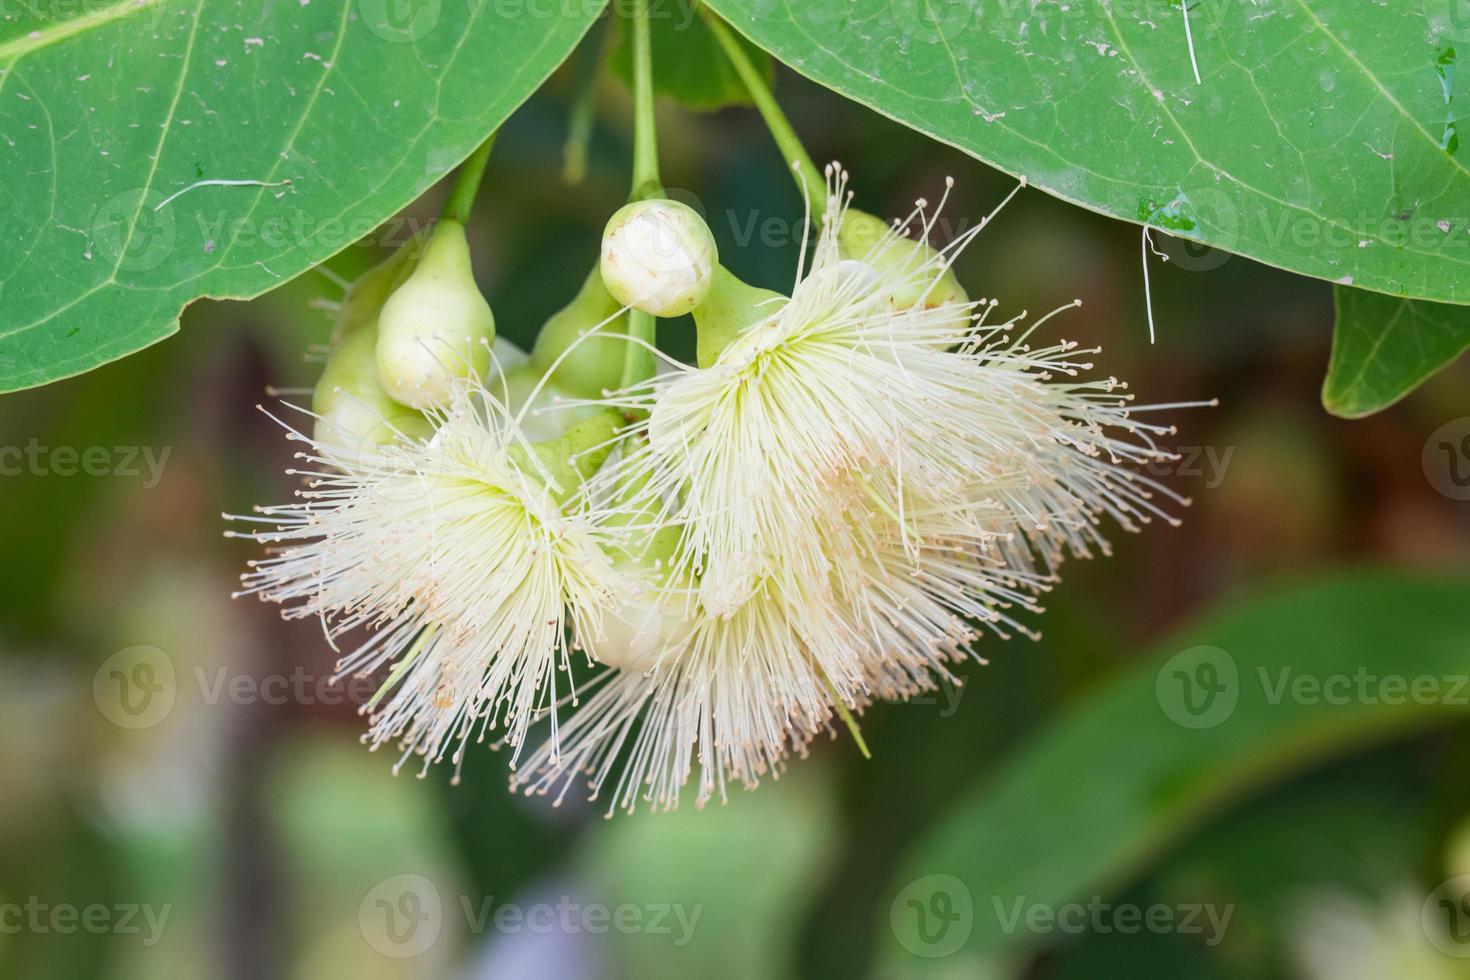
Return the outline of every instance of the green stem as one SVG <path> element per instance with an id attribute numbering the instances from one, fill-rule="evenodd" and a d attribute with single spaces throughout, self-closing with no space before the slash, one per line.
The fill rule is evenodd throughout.
<path id="1" fill-rule="evenodd" d="M 632 185 L 629 201 L 646 200 L 663 196 L 658 160 L 650 28 L 648 0 L 633 0 L 631 7 L 634 113 L 634 144 Z M 621 386 L 626 387 L 640 383 L 652 377 L 656 367 L 652 352 L 641 343 L 625 343 Z M 656 343 L 656 319 L 650 314 L 635 310 L 629 312 L 627 336 L 651 345 Z"/>
<path id="2" fill-rule="evenodd" d="M 658 160 L 651 46 L 648 0 L 633 0 L 631 7 L 634 113 L 633 181 L 629 200 L 636 201 L 663 196 Z"/>
<path id="3" fill-rule="evenodd" d="M 569 115 L 568 134 L 564 145 L 562 178 L 565 183 L 572 185 L 578 184 L 585 178 L 588 150 L 595 120 L 597 99 L 597 83 L 603 66 L 611 50 L 614 32 L 608 29 L 609 18 L 603 17 L 593 28 L 594 36 L 588 38 L 579 50 L 574 83 L 574 92 Z"/>
<path id="4" fill-rule="evenodd" d="M 462 225 L 467 224 L 479 188 L 486 164 L 497 134 L 493 131 L 486 139 L 461 166 L 457 175 L 456 181 L 442 212 L 442 218 L 456 221 Z"/>
<path id="5" fill-rule="evenodd" d="M 655 358 L 651 350 L 639 343 L 628 342 L 624 344 L 624 363 L 620 386 L 626 388 L 640 383 L 652 377 L 656 368 Z M 656 318 L 651 314 L 638 310 L 630 310 L 626 335 L 653 346 L 656 340 Z"/>
<path id="6" fill-rule="evenodd" d="M 819 217 L 825 212 L 827 200 L 826 183 L 821 170 L 816 166 L 774 97 L 768 84 L 728 25 L 705 5 L 699 5 L 699 10 L 726 56 L 746 87 L 756 107 L 761 114 L 771 134 L 793 171 L 799 187 L 809 202 L 815 216 Z"/>

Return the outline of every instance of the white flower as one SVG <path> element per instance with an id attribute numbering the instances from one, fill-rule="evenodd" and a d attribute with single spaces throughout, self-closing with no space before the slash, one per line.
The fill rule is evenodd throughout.
<path id="1" fill-rule="evenodd" d="M 647 468 L 649 497 L 677 503 L 677 519 L 689 527 L 674 565 L 686 574 L 715 574 L 717 593 L 735 603 L 761 575 L 810 576 L 828 531 L 836 488 L 853 484 L 894 515 L 940 501 L 963 528 L 973 507 L 999 505 L 1002 518 L 1030 540 L 1048 571 L 1069 551 L 1083 555 L 1105 545 L 1095 526 L 1103 514 L 1130 529 L 1162 513 L 1152 497 L 1169 491 L 1128 467 L 1170 457 L 1151 440 L 1172 430 L 1139 422 L 1116 380 L 1080 381 L 1086 353 L 1065 342 L 1034 350 L 1027 342 L 1039 323 L 1015 337 L 1015 321 L 988 327 L 983 320 L 996 304 L 958 300 L 929 305 L 927 297 L 947 277 L 949 260 L 979 229 L 975 228 L 945 253 L 920 248 L 894 231 L 869 256 L 908 250 L 920 260 L 860 262 L 840 258 L 843 178 L 838 174 L 808 274 L 800 275 L 789 301 L 777 303 L 724 347 L 710 367 L 675 371 L 627 400 L 649 411 L 644 450 L 630 454 L 625 465 Z M 895 308 L 894 296 L 917 296 L 910 307 Z M 935 219 L 922 218 L 925 235 Z"/>
<path id="2" fill-rule="evenodd" d="M 1336 889 L 1305 894 L 1293 916 L 1292 955 L 1302 980 L 1462 980 L 1470 974 L 1470 964 L 1445 954 L 1433 943 L 1453 944 L 1449 937 L 1430 936 L 1424 915 L 1424 897 L 1408 884 L 1373 902 Z"/>
<path id="3" fill-rule="evenodd" d="M 1171 493 L 1132 467 L 1171 457 L 1152 441 L 1170 430 L 1138 421 L 1115 380 L 1085 381 L 1085 352 L 1066 342 L 1034 350 L 1014 322 L 986 325 L 993 303 L 969 301 L 949 285 L 948 264 L 973 231 L 945 253 L 919 247 L 893 232 L 857 262 L 840 256 L 843 178 L 837 176 L 812 261 L 787 300 L 767 300 L 700 368 L 684 367 L 614 400 L 649 413 L 626 454 L 597 478 L 610 487 L 640 487 L 631 506 L 679 529 L 662 601 L 688 616 L 685 636 L 661 630 L 662 650 L 650 652 L 652 627 L 638 632 L 639 647 L 562 729 L 566 768 L 554 765 L 555 746 L 535 755 L 520 782 L 538 791 L 565 793 L 577 770 L 589 774 L 595 791 L 613 785 L 611 807 L 632 807 L 640 797 L 671 807 L 697 768 L 700 802 L 735 780 L 747 785 L 875 698 L 906 698 L 954 678 L 950 665 L 970 657 L 977 629 L 1034 635 L 1016 616 L 1034 611 L 1065 555 L 1107 550 L 1099 525 L 1105 517 L 1130 530 L 1164 512 L 1153 498 Z M 919 213 L 925 237 L 934 220 Z"/>
<path id="4" fill-rule="evenodd" d="M 723 800 L 730 782 L 753 787 L 763 775 L 778 773 L 793 752 L 803 755 L 810 738 L 832 725 L 831 685 L 839 683 L 850 691 L 860 685 L 862 638 L 824 597 L 782 592 L 775 583 L 765 583 L 733 615 L 713 616 L 696 607 L 684 611 L 682 627 L 664 635 L 666 644 L 644 669 L 608 670 L 595 681 L 596 689 L 562 725 L 559 746 L 541 745 L 511 782 L 537 794 L 555 791 L 558 804 L 580 775 L 589 776 L 595 800 L 610 782 L 609 810 L 633 810 L 641 800 L 667 810 L 678 805 L 682 788 L 698 770 L 698 803 L 717 795 Z"/>
<path id="5" fill-rule="evenodd" d="M 591 643 L 622 584 L 604 550 L 605 535 L 568 487 L 559 487 L 543 468 L 504 404 L 474 380 L 457 381 L 448 408 L 428 414 L 435 433 L 425 441 L 410 439 L 348 452 L 292 432 L 290 437 L 309 443 L 307 485 L 295 503 L 256 509 L 266 529 L 245 535 L 271 547 L 272 557 L 252 563 L 242 592 L 283 604 L 286 617 L 319 617 L 331 639 L 366 630 L 366 639 L 337 663 L 341 675 L 391 671 L 370 709 L 370 743 L 399 742 L 405 760 L 412 752 L 424 756 L 424 768 L 451 753 L 457 767 L 468 739 L 502 738 L 518 750 L 527 726 L 541 713 L 551 713 L 555 743 L 555 708 L 569 690 L 570 643 Z"/>

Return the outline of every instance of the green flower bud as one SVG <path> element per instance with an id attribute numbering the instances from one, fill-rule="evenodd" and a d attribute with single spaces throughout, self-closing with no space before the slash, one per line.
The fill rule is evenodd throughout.
<path id="1" fill-rule="evenodd" d="M 934 276 L 943 261 L 938 251 L 925 243 L 895 235 L 893 229 L 880 218 L 850 207 L 845 213 L 838 234 L 839 253 L 842 258 L 862 261 L 873 267 L 880 278 L 907 281 L 905 285 L 890 297 L 893 307 L 900 310 L 913 307 L 922 299 L 926 307 L 931 308 L 950 302 L 967 302 L 968 295 L 946 263 L 937 283 Z"/>
<path id="2" fill-rule="evenodd" d="M 364 325 L 376 325 L 378 316 L 388 296 L 404 282 L 416 267 L 424 245 L 423 235 L 415 236 L 381 263 L 362 274 L 348 286 L 340 307 L 329 341 L 333 350 L 348 335 Z"/>
<path id="3" fill-rule="evenodd" d="M 548 319 L 537 336 L 531 355 L 531 363 L 541 374 L 547 372 L 562 353 L 576 345 L 553 371 L 550 384 L 577 397 L 599 398 L 604 391 L 617 388 L 620 381 L 626 345 L 627 317 L 623 316 L 603 326 L 589 338 L 580 341 L 584 334 L 618 312 L 622 305 L 608 292 L 598 269 L 593 269 L 572 301 Z"/>
<path id="4" fill-rule="evenodd" d="M 710 288 L 718 260 L 717 247 L 707 224 L 692 208 L 673 200 L 655 199 L 631 203 L 618 210 L 609 221 L 603 235 L 600 271 L 607 290 L 621 304 L 661 317 L 673 317 L 688 313 L 703 301 Z"/>
<path id="5" fill-rule="evenodd" d="M 697 365 L 702 368 L 712 365 L 724 349 L 743 330 L 775 313 L 787 297 L 780 293 L 746 284 L 722 266 L 716 266 L 711 287 L 704 301 L 693 310 L 697 333 Z"/>
<path id="6" fill-rule="evenodd" d="M 456 377 L 482 374 L 489 362 L 489 341 L 494 339 L 494 317 L 474 280 L 468 244 L 462 224 L 448 219 L 441 221 L 428 240 L 423 256 L 406 280 L 391 293 L 380 312 L 376 355 L 379 377 L 384 389 L 396 400 L 419 409 L 447 406 Z"/>
<path id="7" fill-rule="evenodd" d="M 595 414 L 572 425 L 557 436 L 528 444 L 514 444 L 508 450 L 510 457 L 523 472 L 545 482 L 558 500 L 565 501 L 602 466 L 613 449 L 613 437 L 626 422 L 620 413 L 610 409 L 598 409 Z"/>
<path id="8" fill-rule="evenodd" d="M 379 383 L 376 359 L 378 332 L 376 323 L 369 319 L 366 325 L 358 324 L 343 337 L 331 353 L 313 394 L 312 409 L 317 416 L 313 438 L 319 443 L 352 452 L 367 450 L 400 437 L 427 438 L 433 429 L 420 412 L 394 401 Z"/>

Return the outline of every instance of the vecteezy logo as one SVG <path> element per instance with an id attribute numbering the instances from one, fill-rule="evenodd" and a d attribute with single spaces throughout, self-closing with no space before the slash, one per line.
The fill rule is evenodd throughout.
<path id="1" fill-rule="evenodd" d="M 165 199 L 159 191 L 134 189 L 119 192 L 101 203 L 93 213 L 91 225 L 91 247 L 95 248 L 103 262 L 111 262 L 120 272 L 145 272 L 155 268 L 165 261 L 174 248 L 176 233 L 174 213 L 170 207 L 159 208 Z"/>
<path id="2" fill-rule="evenodd" d="M 1435 489 L 1448 498 L 1458 500 L 1470 500 L 1470 417 L 1461 417 L 1442 425 L 1428 439 L 1424 447 L 1421 460 L 1426 477 Z"/>
<path id="3" fill-rule="evenodd" d="M 120 727 L 131 729 L 149 728 L 163 721 L 171 712 L 175 702 L 177 689 L 173 664 L 163 650 L 150 646 L 135 646 L 117 652 L 102 663 L 94 674 L 93 687 L 94 700 L 103 716 Z"/>
<path id="4" fill-rule="evenodd" d="M 1161 708 L 1168 718 L 1183 727 L 1194 729 L 1213 728 L 1228 719 L 1235 709 L 1239 695 L 1239 675 L 1234 659 L 1224 650 L 1213 646 L 1196 646 L 1174 655 L 1161 668 L 1156 679 L 1156 697 Z"/>
<path id="5" fill-rule="evenodd" d="M 1421 908 L 1421 926 L 1426 936 L 1435 947 L 1447 955 L 1462 958 L 1470 957 L 1470 873 L 1454 877 L 1440 884 L 1426 899 Z"/>
<path id="6" fill-rule="evenodd" d="M 1166 234 L 1159 236 L 1161 247 L 1175 266 L 1188 271 L 1210 271 L 1225 265 L 1233 255 L 1228 249 L 1236 246 L 1241 235 L 1239 214 L 1229 196 L 1216 188 L 1202 187 L 1181 193 L 1176 216 L 1179 227 L 1171 228 L 1171 222 L 1165 220 L 1162 225 Z M 1219 245 L 1207 245 L 1189 235 L 1205 235 Z"/>
<path id="7" fill-rule="evenodd" d="M 935 874 L 917 879 L 904 888 L 893 901 L 890 910 L 890 923 L 898 942 L 911 952 L 924 958 L 937 958 L 953 954 L 965 944 L 973 930 L 974 916 L 972 896 L 965 884 L 953 875 Z"/>
<path id="8" fill-rule="evenodd" d="M 442 0 L 358 0 L 358 10 L 363 22 L 373 33 L 387 41 L 398 43 L 409 43 L 422 39 L 438 24 L 442 11 Z"/>
<path id="9" fill-rule="evenodd" d="M 408 958 L 418 956 L 429 950 L 439 938 L 443 922 L 441 897 L 433 881 L 421 875 L 403 874 L 381 881 L 367 893 L 360 904 L 358 917 L 360 930 L 367 942 L 378 952 L 394 958 Z"/>

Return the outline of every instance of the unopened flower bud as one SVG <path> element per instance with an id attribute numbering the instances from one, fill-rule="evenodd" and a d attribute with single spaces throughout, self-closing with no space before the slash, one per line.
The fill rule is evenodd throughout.
<path id="1" fill-rule="evenodd" d="M 660 199 L 629 203 L 613 215 L 604 230 L 600 269 L 607 290 L 619 303 L 663 318 L 687 314 L 703 301 L 713 281 L 718 258 L 716 243 L 706 223 L 691 207 L 672 200 Z"/>
<path id="2" fill-rule="evenodd" d="M 462 224 L 447 219 L 438 226 L 427 242 L 425 253 L 411 275 L 389 296 L 380 314 L 376 357 L 379 376 L 385 390 L 396 400 L 419 409 L 447 406 L 456 377 L 481 374 L 490 359 L 487 342 L 494 339 L 494 317 L 474 280 L 468 244 Z"/>
<path id="3" fill-rule="evenodd" d="M 564 391 L 585 398 L 596 398 L 619 385 L 625 353 L 627 324 L 626 316 L 605 324 L 622 306 L 608 291 L 598 270 L 593 269 L 574 299 L 548 319 L 537 335 L 531 355 L 532 366 L 540 373 L 548 372 L 563 353 L 571 349 L 555 368 L 549 383 Z"/>
<path id="4" fill-rule="evenodd" d="M 312 409 L 316 417 L 314 440 L 350 453 L 367 451 L 400 438 L 427 438 L 432 428 L 418 411 L 397 402 L 386 393 L 379 382 L 375 353 L 378 336 L 376 326 L 370 323 L 355 328 L 341 339 L 329 358 L 313 394 Z"/>
<path id="5" fill-rule="evenodd" d="M 843 259 L 858 260 L 871 266 L 880 280 L 897 283 L 888 297 L 895 310 L 907 310 L 921 303 L 931 309 L 946 303 L 966 303 L 968 295 L 936 249 L 926 243 L 905 237 L 880 218 L 853 208 L 847 208 L 837 235 L 839 254 Z"/>

